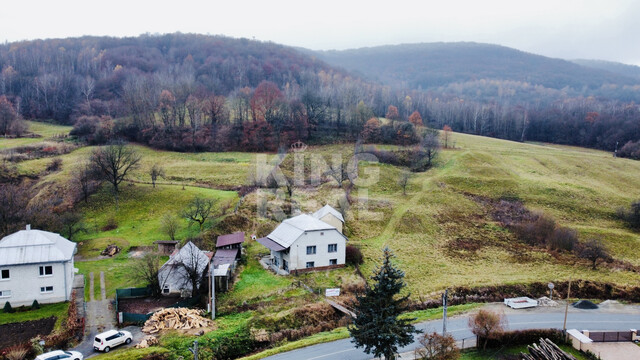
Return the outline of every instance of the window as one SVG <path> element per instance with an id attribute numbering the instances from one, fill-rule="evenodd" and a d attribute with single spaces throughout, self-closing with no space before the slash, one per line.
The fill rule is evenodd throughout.
<path id="1" fill-rule="evenodd" d="M 46 287 L 41 287 L 40 290 L 41 293 L 49 293 L 53 292 L 53 286 L 44 286 Z"/>
<path id="2" fill-rule="evenodd" d="M 39 269 L 39 275 L 42 276 L 52 276 L 53 272 L 52 266 L 40 266 Z"/>
<path id="3" fill-rule="evenodd" d="M 324 234 L 324 232 L 320 232 L 320 235 L 323 236 Z"/>
<path id="4" fill-rule="evenodd" d="M 11 290 L 4 290 L 0 291 L 0 298 L 4 298 L 11 297 Z"/>
<path id="5" fill-rule="evenodd" d="M 10 273 L 9 269 L 4 269 L 0 271 L 0 280 L 9 280 L 10 278 Z"/>
<path id="6" fill-rule="evenodd" d="M 330 265 L 337 265 L 337 259 L 330 259 Z"/>
<path id="7" fill-rule="evenodd" d="M 168 285 L 165 285 L 163 288 L 163 293 L 168 294 L 170 291 L 170 289 Z"/>
<path id="8" fill-rule="evenodd" d="M 307 255 L 317 254 L 316 253 L 316 246 L 307 246 L 307 253 L 306 251 Z"/>
<path id="9" fill-rule="evenodd" d="M 328 247 L 328 252 L 330 253 L 337 252 L 337 244 L 329 244 Z"/>
<path id="10" fill-rule="evenodd" d="M 314 266 L 314 262 L 307 262 L 306 264 L 306 268 L 313 268 Z"/>

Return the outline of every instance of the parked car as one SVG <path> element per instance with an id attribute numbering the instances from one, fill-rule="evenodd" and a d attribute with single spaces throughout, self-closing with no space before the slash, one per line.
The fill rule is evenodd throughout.
<path id="1" fill-rule="evenodd" d="M 122 330 L 119 331 L 115 330 L 112 330 L 96 335 L 94 342 L 94 350 L 108 352 L 114 347 L 119 345 L 131 343 L 132 339 L 132 335 L 130 332 Z"/>
<path id="2" fill-rule="evenodd" d="M 67 351 L 57 350 L 53 351 L 39 355 L 34 360 L 57 360 L 61 359 L 76 360 L 83 360 L 83 356 L 81 353 L 74 351 Z"/>

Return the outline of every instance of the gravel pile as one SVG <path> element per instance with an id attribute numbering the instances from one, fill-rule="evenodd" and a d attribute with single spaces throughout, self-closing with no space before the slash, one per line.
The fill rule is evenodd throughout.
<path id="1" fill-rule="evenodd" d="M 545 296 L 543 296 L 537 300 L 538 302 L 538 306 L 545 307 L 554 307 L 559 305 L 556 301 L 552 300 Z"/>

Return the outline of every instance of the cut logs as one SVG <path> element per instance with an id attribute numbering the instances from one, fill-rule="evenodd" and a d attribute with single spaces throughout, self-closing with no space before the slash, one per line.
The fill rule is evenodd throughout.
<path id="1" fill-rule="evenodd" d="M 150 334 L 154 334 L 166 329 L 183 330 L 189 330 L 203 328 L 209 328 L 213 326 L 213 322 L 212 321 L 201 316 L 202 311 L 193 309 L 183 308 L 166 308 L 155 313 L 146 321 L 142 330 L 144 332 Z"/>
<path id="2" fill-rule="evenodd" d="M 109 256 L 111 257 L 115 255 L 121 251 L 121 248 L 117 246 L 114 244 L 109 244 L 101 253 L 101 255 L 105 256 Z"/>
<path id="3" fill-rule="evenodd" d="M 158 344 L 158 339 L 155 337 L 151 335 L 148 335 L 144 337 L 140 343 L 135 346 L 137 348 L 147 348 Z"/>
<path id="4" fill-rule="evenodd" d="M 560 349 L 558 346 L 548 339 L 540 339 L 540 343 L 528 346 L 529 354 L 520 353 L 523 360 L 576 360 L 576 358 Z"/>

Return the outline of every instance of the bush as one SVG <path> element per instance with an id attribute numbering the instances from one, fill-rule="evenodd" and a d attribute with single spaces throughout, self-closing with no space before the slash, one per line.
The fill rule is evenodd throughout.
<path id="1" fill-rule="evenodd" d="M 351 245 L 347 245 L 346 248 L 346 255 L 345 253 L 346 258 L 345 260 L 347 264 L 353 265 L 356 266 L 364 263 L 364 258 L 361 251 L 358 247 Z"/>
<path id="2" fill-rule="evenodd" d="M 491 339 L 480 339 L 483 341 L 487 340 L 487 348 L 495 348 L 507 346 L 529 345 L 537 342 L 542 338 L 548 339 L 557 344 L 562 344 L 566 343 L 562 331 L 557 329 L 533 329 L 529 330 L 520 330 L 503 332 L 496 334 Z"/>
<path id="3" fill-rule="evenodd" d="M 556 228 L 547 240 L 547 244 L 550 249 L 555 250 L 559 250 L 572 251 L 578 242 L 578 238 L 576 230 L 565 227 Z"/>
<path id="4" fill-rule="evenodd" d="M 47 165 L 46 170 L 50 172 L 52 172 L 60 170 L 62 165 L 62 159 L 58 158 L 55 158 Z"/>
<path id="5" fill-rule="evenodd" d="M 30 350 L 28 346 L 24 345 L 16 345 L 6 350 L 5 354 L 4 355 L 7 360 L 21 360 L 25 359 L 30 352 Z"/>
<path id="6" fill-rule="evenodd" d="M 3 311 L 5 313 L 13 313 L 14 311 L 14 310 L 11 305 L 9 301 L 7 301 L 4 306 Z"/>
<path id="7" fill-rule="evenodd" d="M 435 332 L 426 334 L 420 337 L 419 341 L 422 347 L 415 350 L 415 359 L 426 360 L 455 360 L 460 358 L 460 351 L 456 345 L 456 341 L 451 334 L 441 335 Z"/>
<path id="8" fill-rule="evenodd" d="M 632 158 L 630 159 L 640 160 L 640 140 L 636 141 L 638 142 L 629 141 L 622 147 L 618 153 L 618 156 L 623 157 Z"/>
<path id="9" fill-rule="evenodd" d="M 33 310 L 40 309 L 40 306 L 38 302 L 34 298 L 33 304 L 32 302 L 31 309 Z"/>
<path id="10" fill-rule="evenodd" d="M 640 200 L 637 200 L 631 203 L 629 210 L 620 207 L 617 211 L 618 216 L 624 221 L 626 222 L 628 226 L 634 229 L 640 230 Z"/>
<path id="11" fill-rule="evenodd" d="M 118 228 L 118 224 L 116 219 L 114 218 L 116 217 L 110 217 L 102 228 L 101 230 L 104 231 L 109 231 Z"/>

